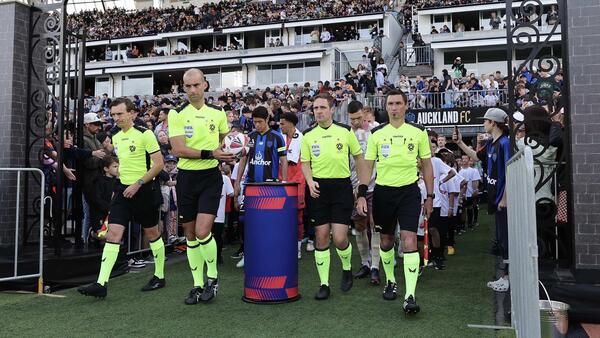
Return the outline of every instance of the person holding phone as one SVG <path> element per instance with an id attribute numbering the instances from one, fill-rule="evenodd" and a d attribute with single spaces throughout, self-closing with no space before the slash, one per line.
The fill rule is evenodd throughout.
<path id="1" fill-rule="evenodd" d="M 483 117 L 484 123 L 483 123 L 486 133 L 491 134 L 491 138 L 485 141 L 484 146 L 475 151 L 463 142 L 461 134 L 455 125 L 453 139 L 463 152 L 475 161 L 481 161 L 487 176 L 488 206 L 488 212 L 495 215 L 496 229 L 496 238 L 504 261 L 508 262 L 508 242 L 507 197 L 505 188 L 506 180 L 506 166 L 510 156 L 510 142 L 507 134 L 507 114 L 500 108 L 489 108 Z M 503 275 L 497 280 L 492 282 L 488 282 L 487 286 L 498 292 L 506 292 L 509 288 L 509 280 L 508 263 L 505 263 L 503 271 Z"/>

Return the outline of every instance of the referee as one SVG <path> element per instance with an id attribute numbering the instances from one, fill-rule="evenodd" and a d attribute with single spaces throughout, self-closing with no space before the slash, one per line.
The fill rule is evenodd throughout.
<path id="1" fill-rule="evenodd" d="M 404 252 L 404 270 L 406 291 L 403 306 L 405 313 L 418 313 L 420 309 L 415 300 L 415 292 L 418 276 L 420 258 L 417 249 L 417 234 L 421 205 L 421 193 L 418 184 L 418 171 L 417 164 L 420 160 L 427 193 L 424 209 L 426 216 L 431 215 L 433 195 L 433 175 L 428 134 L 422 126 L 405 122 L 405 115 L 407 108 L 407 96 L 401 91 L 393 90 L 387 95 L 386 108 L 389 118 L 389 122 L 372 129 L 365 156 L 365 170 L 363 170 L 358 191 L 357 210 L 364 215 L 367 211 L 366 195 L 368 187 L 365 183 L 370 181 L 374 163 L 377 160 L 377 176 L 373 196 L 373 216 L 376 230 L 381 233 L 380 253 L 387 281 L 382 298 L 388 300 L 396 300 L 396 283 L 394 273 L 394 248 L 396 223 L 400 224 L 402 245 Z"/>
<path id="2" fill-rule="evenodd" d="M 113 137 L 113 141 L 120 164 L 119 171 L 119 182 L 114 192 L 114 196 L 110 206 L 108 221 L 109 225 L 102 257 L 101 266 L 97 282 L 78 289 L 81 294 L 104 298 L 107 294 L 107 283 L 118 255 L 121 241 L 127 226 L 131 220 L 140 223 L 149 242 L 154 257 L 155 267 L 155 273 L 151 280 L 143 287 L 141 291 L 152 291 L 165 286 L 164 272 L 165 252 L 164 244 L 158 227 L 159 201 L 155 196 L 160 194 L 159 188 L 155 183 L 154 178 L 163 168 L 163 158 L 157 141 L 153 132 L 140 126 L 134 126 L 133 117 L 135 107 L 132 101 L 127 98 L 116 98 L 110 105 L 111 114 L 119 130 Z"/>
<path id="3" fill-rule="evenodd" d="M 219 161 L 233 162 L 233 155 L 220 150 L 221 142 L 229 130 L 225 113 L 220 107 L 206 104 L 204 100 L 204 93 L 208 85 L 201 70 L 193 68 L 186 71 L 183 76 L 184 90 L 188 96 L 188 102 L 168 114 L 169 134 L 174 156 L 178 156 L 178 178 L 176 188 L 179 218 L 182 223 L 187 241 L 187 255 L 194 282 L 194 286 L 185 300 L 185 304 L 192 305 L 202 301 L 206 302 L 214 298 L 218 290 L 217 253 L 216 242 L 211 233 L 213 224 L 217 213 L 221 196 L 223 181 L 222 176 L 218 168 Z M 205 262 L 207 266 L 207 279 L 205 288 L 203 273 Z"/>
<path id="4" fill-rule="evenodd" d="M 316 244 L 315 259 L 321 285 L 315 297 L 318 301 L 328 298 L 330 294 L 329 281 L 329 271 L 330 261 L 329 242 L 330 230 L 333 234 L 333 240 L 342 263 L 343 272 L 342 277 L 341 290 L 345 292 L 351 289 L 353 280 L 351 266 L 352 247 L 347 235 L 354 205 L 353 187 L 350 180 L 349 155 L 354 156 L 360 174 L 363 167 L 362 151 L 357 139 L 350 127 L 333 121 L 333 98 L 326 93 L 316 95 L 313 101 L 313 109 L 317 124 L 313 127 L 306 130 L 301 143 L 301 153 L 302 171 L 306 179 L 308 191 L 311 195 L 307 200 L 310 218 L 316 229 Z"/>

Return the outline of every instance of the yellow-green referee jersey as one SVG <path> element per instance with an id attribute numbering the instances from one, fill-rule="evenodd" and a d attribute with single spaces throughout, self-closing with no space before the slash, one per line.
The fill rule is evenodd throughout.
<path id="1" fill-rule="evenodd" d="M 132 126 L 127 132 L 120 130 L 114 135 L 112 140 L 119 162 L 119 178 L 122 184 L 127 185 L 134 184 L 146 174 L 150 160 L 148 156 L 160 150 L 156 137 L 153 132 L 145 128 L 138 126 Z"/>
<path id="2" fill-rule="evenodd" d="M 376 184 L 383 186 L 398 187 L 409 185 L 417 181 L 418 177 L 417 159 L 424 159 L 431 158 L 431 154 L 428 134 L 424 127 L 420 125 L 408 123 L 404 123 L 398 128 L 393 127 L 390 123 L 385 123 L 371 130 L 371 137 L 369 137 L 365 157 L 366 160 L 373 160 L 377 162 L 377 171 Z"/>
<path id="3" fill-rule="evenodd" d="M 326 129 L 317 125 L 304 131 L 304 135 L 301 144 L 301 158 L 302 162 L 310 162 L 311 166 L 312 174 L 314 178 L 346 178 L 350 177 L 349 161 L 349 154 L 353 156 L 363 154 L 360 145 L 355 135 L 351 130 L 350 126 L 334 122 Z"/>
<path id="4" fill-rule="evenodd" d="M 169 137 L 185 136 L 185 142 L 186 146 L 196 150 L 215 150 L 220 144 L 219 135 L 228 133 L 229 129 L 225 112 L 220 107 L 212 105 L 204 104 L 199 110 L 187 102 L 178 109 L 171 110 L 168 115 L 169 131 Z M 218 166 L 218 161 L 214 159 L 196 159 L 180 158 L 177 167 L 186 170 L 201 170 L 214 168 Z"/>

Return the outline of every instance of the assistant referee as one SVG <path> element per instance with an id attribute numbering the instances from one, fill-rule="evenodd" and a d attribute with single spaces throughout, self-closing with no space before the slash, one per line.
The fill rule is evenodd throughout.
<path id="1" fill-rule="evenodd" d="M 417 162 L 420 160 L 428 198 L 423 206 L 427 216 L 431 215 L 433 195 L 433 175 L 431 161 L 431 154 L 427 132 L 423 126 L 405 122 L 405 115 L 407 108 L 407 96 L 401 91 L 393 90 L 388 93 L 386 100 L 386 108 L 390 121 L 371 130 L 372 134 L 368 141 L 365 157 L 365 169 L 360 177 L 361 186 L 359 186 L 357 208 L 363 216 L 367 211 L 367 203 L 365 198 L 373 169 L 374 161 L 377 161 L 377 176 L 373 196 L 373 215 L 376 231 L 381 233 L 380 253 L 387 281 L 382 298 L 388 300 L 396 300 L 396 283 L 394 273 L 394 248 L 396 223 L 400 225 L 402 245 L 404 252 L 404 270 L 406 291 L 403 306 L 405 313 L 418 313 L 420 309 L 415 300 L 415 291 L 418 277 L 419 263 L 419 254 L 417 250 L 417 234 L 421 205 L 421 194 L 418 184 L 418 173 Z"/>
<path id="2" fill-rule="evenodd" d="M 115 189 L 109 212 L 108 220 L 109 224 L 102 256 L 100 271 L 97 282 L 78 289 L 81 294 L 104 298 L 107 294 L 107 283 L 118 255 L 122 238 L 128 224 L 132 221 L 140 223 L 149 242 L 154 257 L 155 273 L 151 280 L 143 287 L 141 291 L 152 291 L 165 286 L 164 272 L 165 250 L 161 234 L 157 226 L 160 202 L 157 197 L 160 193 L 159 187 L 155 184 L 154 179 L 163 168 L 163 158 L 156 138 L 153 132 L 145 128 L 134 125 L 133 118 L 135 111 L 135 107 L 132 101 L 127 98 L 117 98 L 110 104 L 110 112 L 119 130 L 113 137 L 113 141 L 120 164 L 119 169 L 119 182 Z"/>
<path id="3" fill-rule="evenodd" d="M 342 277 L 341 290 L 345 292 L 351 290 L 353 279 L 351 269 L 352 246 L 348 239 L 348 230 L 354 206 L 353 188 L 350 178 L 349 155 L 353 156 L 360 174 L 363 166 L 362 150 L 358 141 L 350 126 L 334 122 L 332 118 L 333 110 L 333 97 L 325 92 L 314 97 L 313 104 L 314 115 L 318 124 L 304 132 L 301 144 L 301 153 L 302 171 L 306 179 L 309 195 L 307 202 L 311 222 L 315 225 L 316 241 L 315 259 L 321 285 L 315 297 L 318 301 L 326 299 L 330 296 L 329 279 L 330 256 L 329 247 L 329 236 L 332 229 L 334 245 L 342 263 L 343 272 Z"/>
<path id="4" fill-rule="evenodd" d="M 219 107 L 204 103 L 204 93 L 208 85 L 201 70 L 193 68 L 186 71 L 183 76 L 184 90 L 188 96 L 188 101 L 178 109 L 170 111 L 168 116 L 169 124 L 169 135 L 174 155 L 178 157 L 178 178 L 176 188 L 179 218 L 182 223 L 187 241 L 187 255 L 194 282 L 194 286 L 185 300 L 185 304 L 191 305 L 203 301 L 208 301 L 215 297 L 218 291 L 217 246 L 211 231 L 218 209 L 222 191 L 223 179 L 218 167 L 219 161 L 233 162 L 233 155 L 220 150 L 221 142 L 229 131 L 225 112 Z M 207 282 L 204 288 L 203 270 L 205 262 L 207 266 Z"/>

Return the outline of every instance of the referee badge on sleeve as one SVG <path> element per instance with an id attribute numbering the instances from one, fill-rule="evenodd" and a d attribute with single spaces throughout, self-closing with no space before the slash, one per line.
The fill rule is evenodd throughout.
<path id="1" fill-rule="evenodd" d="M 184 128 L 185 135 L 187 138 L 191 138 L 193 135 L 194 129 L 193 131 L 193 126 L 189 125 L 185 125 Z"/>
<path id="2" fill-rule="evenodd" d="M 318 157 L 320 154 L 320 145 L 318 144 L 313 144 L 311 148 L 312 154 L 316 157 Z"/>
<path id="3" fill-rule="evenodd" d="M 390 152 L 390 145 L 388 144 L 382 144 L 381 147 L 381 152 L 382 156 L 387 158 L 389 156 Z"/>

